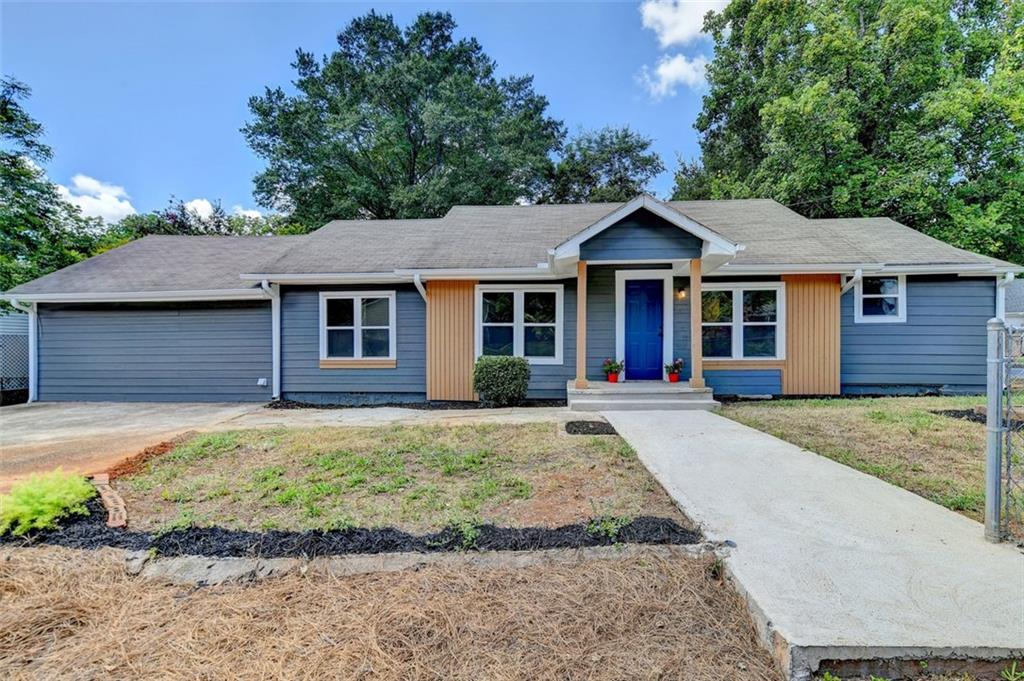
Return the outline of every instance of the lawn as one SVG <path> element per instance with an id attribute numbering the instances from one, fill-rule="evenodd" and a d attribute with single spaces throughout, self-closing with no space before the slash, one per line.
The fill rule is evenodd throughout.
<path id="1" fill-rule="evenodd" d="M 984 403 L 984 397 L 901 397 L 884 398 L 813 400 L 782 400 L 766 402 L 739 402 L 725 405 L 720 413 L 725 416 L 899 486 L 976 520 L 982 520 L 984 508 L 985 425 L 934 413 L 939 411 L 972 409 Z"/>
<path id="2" fill-rule="evenodd" d="M 557 526 L 602 517 L 624 520 L 643 515 L 666 517 L 682 523 L 686 521 L 622 439 L 607 435 L 569 435 L 556 423 L 517 425 L 499 424 L 322 428 L 235 431 L 194 436 L 147 463 L 139 473 L 118 479 L 115 485 L 126 501 L 131 528 L 149 530 L 213 525 L 235 529 L 270 530 L 344 529 L 351 527 L 396 527 L 412 532 L 426 532 L 464 523 L 489 523 L 512 526 Z"/>

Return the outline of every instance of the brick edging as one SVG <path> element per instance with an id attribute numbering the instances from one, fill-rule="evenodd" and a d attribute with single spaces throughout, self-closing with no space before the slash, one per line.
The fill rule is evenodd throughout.
<path id="1" fill-rule="evenodd" d="M 108 473 L 100 473 L 91 476 L 91 482 L 98 492 L 102 502 L 108 514 L 108 518 L 106 522 L 107 527 L 115 528 L 127 526 L 127 513 L 125 504 L 122 498 L 110 484 Z"/>

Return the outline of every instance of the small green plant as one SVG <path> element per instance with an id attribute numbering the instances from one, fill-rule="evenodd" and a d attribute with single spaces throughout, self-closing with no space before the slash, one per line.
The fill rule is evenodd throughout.
<path id="1" fill-rule="evenodd" d="M 678 358 L 672 362 L 664 365 L 665 372 L 668 374 L 677 374 L 681 372 L 684 366 L 684 359 Z"/>
<path id="2" fill-rule="evenodd" d="M 606 515 L 591 519 L 587 526 L 587 532 L 593 536 L 600 537 L 605 537 L 612 541 L 616 541 L 622 528 L 629 524 L 630 520 L 629 518 Z"/>
<path id="3" fill-rule="evenodd" d="M 239 444 L 239 434 L 234 432 L 226 432 L 224 433 L 214 433 L 198 436 L 174 449 L 168 456 L 167 460 L 189 463 L 205 459 L 218 457 L 237 448 Z"/>
<path id="4" fill-rule="evenodd" d="M 31 476 L 23 482 L 15 484 L 7 495 L 0 495 L 0 535 L 8 532 L 19 537 L 32 530 L 52 529 L 57 526 L 56 521 L 70 515 L 88 515 L 85 503 L 96 494 L 95 488 L 81 475 L 65 472 L 59 468 L 53 471 Z"/>
<path id="5" fill-rule="evenodd" d="M 458 518 L 453 520 L 449 527 L 459 540 L 459 548 L 462 550 L 469 550 L 475 548 L 480 537 L 479 520 L 475 518 Z"/>
<path id="6" fill-rule="evenodd" d="M 1024 668 L 1018 670 L 1017 662 L 1015 661 L 1008 667 L 1001 672 L 1001 676 L 1004 681 L 1024 681 Z"/>
<path id="7" fill-rule="evenodd" d="M 623 371 L 625 367 L 624 362 L 615 360 L 611 358 L 606 358 L 602 364 L 602 370 L 606 375 L 617 374 Z"/>
<path id="8" fill-rule="evenodd" d="M 530 377 L 530 367 L 526 359 L 521 357 L 499 356 L 485 356 L 478 359 L 475 366 L 473 379 L 474 387 L 484 405 L 491 407 L 503 407 L 514 406 L 522 403 L 526 396 Z"/>

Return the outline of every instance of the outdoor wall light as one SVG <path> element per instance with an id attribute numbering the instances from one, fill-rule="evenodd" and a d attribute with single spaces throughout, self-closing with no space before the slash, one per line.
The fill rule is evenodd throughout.
<path id="1" fill-rule="evenodd" d="M 676 292 L 676 296 L 677 300 L 685 300 L 688 295 L 687 288 L 679 288 Z"/>

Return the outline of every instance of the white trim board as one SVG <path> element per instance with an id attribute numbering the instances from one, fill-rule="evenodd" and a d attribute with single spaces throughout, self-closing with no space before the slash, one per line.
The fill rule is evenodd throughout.
<path id="1" fill-rule="evenodd" d="M 478 284 L 474 290 L 474 360 L 482 356 L 483 331 L 482 312 L 482 292 L 512 292 L 514 297 L 513 336 L 513 356 L 523 357 L 532 365 L 562 365 L 564 361 L 564 286 L 560 284 L 519 284 L 511 285 L 489 284 Z M 524 334 L 525 322 L 523 321 L 524 309 L 523 305 L 524 293 L 529 291 L 554 292 L 556 297 L 555 342 L 555 357 L 524 357 Z"/>
<path id="2" fill-rule="evenodd" d="M 673 324 L 674 320 L 673 297 L 673 274 L 672 269 L 638 270 L 616 270 L 615 275 L 615 361 L 625 360 L 625 298 L 626 280 L 662 280 L 663 286 L 663 365 L 673 361 Z M 627 365 L 622 375 L 623 381 L 628 379 L 629 367 Z"/>

